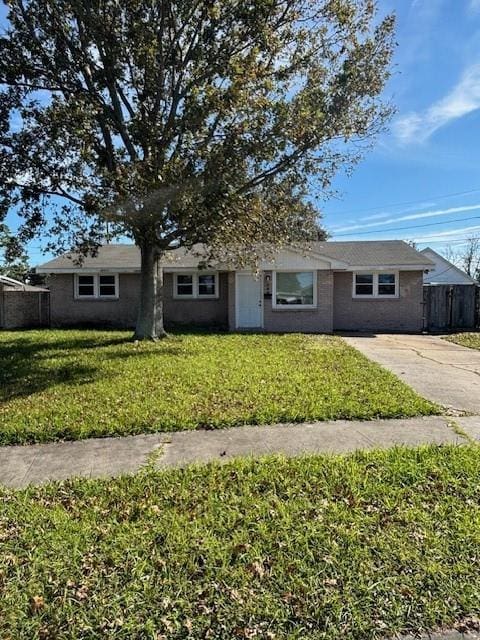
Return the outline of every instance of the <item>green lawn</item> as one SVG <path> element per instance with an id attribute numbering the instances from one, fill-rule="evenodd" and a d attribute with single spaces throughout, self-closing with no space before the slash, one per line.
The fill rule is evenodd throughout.
<path id="1" fill-rule="evenodd" d="M 402 449 L 354 454 L 347 457 L 310 456 L 290 460 L 274 457 L 160 472 L 146 470 L 137 475 L 109 481 L 80 480 L 19 491 L 0 489 L 0 638 L 36 640 L 149 639 L 206 638 L 232 640 L 237 638 L 363 640 L 450 625 L 477 612 L 480 600 L 480 458 L 478 445 Z"/>
<path id="2" fill-rule="evenodd" d="M 480 350 L 480 332 L 467 332 L 451 335 L 445 338 L 448 341 L 467 347 Z"/>
<path id="3" fill-rule="evenodd" d="M 242 424 L 313 420 L 411 416 L 436 412 L 436 407 L 420 397 L 394 376 L 368 360 L 337 337 L 321 337 L 294 335 L 177 334 L 162 342 L 133 344 L 128 332 L 72 331 L 50 331 L 0 332 L 0 444 L 23 443 L 158 431 L 224 427 Z"/>

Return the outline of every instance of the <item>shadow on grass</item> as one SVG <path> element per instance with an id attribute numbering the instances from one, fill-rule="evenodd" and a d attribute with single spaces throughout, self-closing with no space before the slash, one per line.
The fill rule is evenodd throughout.
<path id="1" fill-rule="evenodd" d="M 179 356 L 183 358 L 196 355 L 197 350 L 193 344 L 189 345 L 188 354 L 178 346 L 184 338 L 190 336 L 214 336 L 231 335 L 219 329 L 188 326 L 169 328 L 170 339 L 153 342 L 134 343 L 133 334 L 126 330 L 123 335 L 118 336 L 118 330 L 85 329 L 37 330 L 34 335 L 30 330 L 21 330 L 10 332 L 8 337 L 0 338 L 0 402 L 26 397 L 58 385 L 72 386 L 91 383 L 97 380 L 114 379 L 117 374 L 101 366 L 101 361 L 126 361 L 130 359 L 141 360 L 155 355 L 164 356 Z M 128 350 L 107 348 L 129 346 Z M 99 350 L 98 356 L 94 350 Z M 123 375 L 120 369 L 118 375 Z"/>
<path id="2" fill-rule="evenodd" d="M 37 339 L 22 337 L 22 332 L 18 332 L 18 337 L 0 341 L 0 402 L 5 402 L 17 398 L 26 397 L 58 385 L 71 385 L 88 384 L 100 379 L 114 378 L 115 374 L 100 366 L 101 360 L 122 360 L 143 358 L 159 352 L 154 347 L 135 349 L 131 337 L 113 337 L 96 335 L 74 338 L 65 338 L 57 340 L 41 340 L 41 333 Z M 131 351 L 103 351 L 95 357 L 94 350 L 124 345 L 132 345 Z M 178 355 L 179 351 L 174 345 L 166 345 L 161 350 L 162 355 Z M 78 362 L 75 357 L 86 351 L 89 362 Z"/>

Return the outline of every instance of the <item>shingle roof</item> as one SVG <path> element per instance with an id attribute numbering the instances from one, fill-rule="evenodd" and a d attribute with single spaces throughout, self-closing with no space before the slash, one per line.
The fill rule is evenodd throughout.
<path id="1" fill-rule="evenodd" d="M 140 268 L 140 252 L 137 246 L 133 245 L 119 244 L 112 244 L 99 247 L 97 255 L 93 256 L 89 255 L 83 257 L 81 267 L 85 269 L 116 269 L 121 268 L 122 271 L 138 271 Z M 168 257 L 163 264 L 167 265 L 185 267 L 197 267 L 199 262 L 198 251 L 202 248 L 196 248 L 195 254 L 183 248 L 180 248 L 169 252 Z M 76 262 L 77 255 L 73 253 L 66 253 L 38 266 L 36 269 L 46 273 L 50 269 L 56 270 L 67 269 L 73 269 L 79 266 L 78 260 Z"/>
<path id="2" fill-rule="evenodd" d="M 398 240 L 383 240 L 381 241 L 354 241 L 340 242 L 334 241 L 313 243 L 314 250 L 327 257 L 345 262 L 350 266 L 367 266 L 372 267 L 376 266 L 405 265 L 422 267 L 433 263 L 423 255 L 411 247 L 408 243 Z"/>
<path id="3" fill-rule="evenodd" d="M 100 247 L 96 256 L 85 255 L 81 264 L 83 268 L 95 268 L 102 269 L 117 268 L 137 270 L 140 268 L 140 250 L 134 245 L 111 244 Z M 66 253 L 60 256 L 40 265 L 36 268 L 46 272 L 49 268 L 56 269 L 70 269 L 74 268 L 79 264 L 75 261 L 76 255 L 73 253 Z"/>
<path id="4" fill-rule="evenodd" d="M 336 261 L 342 262 L 351 267 L 382 267 L 402 265 L 412 267 L 418 266 L 420 270 L 434 263 L 403 241 L 392 240 L 388 241 L 315 242 L 310 245 L 313 252 Z M 120 269 L 124 271 L 138 271 L 140 267 L 140 253 L 138 248 L 133 245 L 110 244 L 100 247 L 95 257 L 87 256 L 83 259 L 82 268 L 87 269 Z M 197 246 L 194 252 L 181 248 L 169 252 L 168 260 L 164 261 L 165 266 L 188 268 L 194 268 L 198 266 L 199 259 L 198 255 L 201 250 L 201 246 Z M 38 272 L 58 271 L 64 269 L 75 269 L 78 265 L 75 261 L 75 254 L 65 254 L 37 267 Z"/>

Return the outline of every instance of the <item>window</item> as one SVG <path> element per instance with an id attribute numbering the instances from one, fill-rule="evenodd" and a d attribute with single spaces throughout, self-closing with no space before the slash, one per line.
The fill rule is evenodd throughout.
<path id="1" fill-rule="evenodd" d="M 99 275 L 99 297 L 112 297 L 116 296 L 116 280 L 115 275 Z"/>
<path id="2" fill-rule="evenodd" d="M 95 276 L 91 275 L 82 275 L 77 277 L 77 297 L 95 297 Z"/>
<path id="3" fill-rule="evenodd" d="M 191 273 L 189 274 L 174 274 L 174 297 L 179 298 L 214 298 L 218 297 L 218 273 Z"/>
<path id="4" fill-rule="evenodd" d="M 356 274 L 355 281 L 355 291 L 356 295 L 360 295 L 373 296 L 373 274 Z"/>
<path id="5" fill-rule="evenodd" d="M 99 274 L 85 275 L 75 274 L 75 297 L 80 299 L 83 298 L 118 298 L 118 275 L 116 274 L 103 275 Z"/>
<path id="6" fill-rule="evenodd" d="M 206 275 L 198 275 L 198 293 L 199 297 L 206 296 L 215 296 L 216 292 L 216 278 L 214 274 Z"/>
<path id="7" fill-rule="evenodd" d="M 353 273 L 353 297 L 360 298 L 393 298 L 398 297 L 398 272 L 390 273 Z"/>
<path id="8" fill-rule="evenodd" d="M 316 273 L 311 270 L 306 272 L 274 272 L 273 283 L 274 293 L 273 295 L 274 307 L 279 308 L 312 308 L 316 306 Z"/>
<path id="9" fill-rule="evenodd" d="M 177 296 L 185 296 L 192 297 L 194 292 L 193 287 L 193 275 L 177 275 L 177 285 L 176 292 Z"/>
<path id="10" fill-rule="evenodd" d="M 396 281 L 395 274 L 378 274 L 378 296 L 395 296 L 396 292 Z"/>

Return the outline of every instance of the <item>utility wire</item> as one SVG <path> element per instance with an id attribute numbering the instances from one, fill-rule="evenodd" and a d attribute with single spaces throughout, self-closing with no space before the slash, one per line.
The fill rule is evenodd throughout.
<path id="1" fill-rule="evenodd" d="M 420 228 L 453 223 L 471 220 L 476 219 L 480 219 L 480 216 L 474 216 L 472 217 L 462 218 L 449 221 L 444 221 L 433 223 L 428 223 L 417 225 L 412 225 L 394 228 L 364 231 L 338 234 L 333 233 L 331 237 L 337 237 L 357 235 L 363 235 L 379 233 L 384 233 L 388 232 Z"/>
<path id="2" fill-rule="evenodd" d="M 357 214 L 391 207 L 421 204 L 428 200 L 432 200 L 447 199 L 453 197 L 479 193 L 480 189 L 474 189 L 466 191 L 434 196 L 427 196 L 421 200 L 409 201 L 387 204 L 369 208 L 354 210 L 339 212 L 335 212 L 335 215 L 353 215 Z"/>

